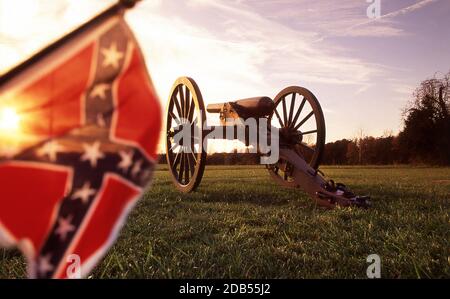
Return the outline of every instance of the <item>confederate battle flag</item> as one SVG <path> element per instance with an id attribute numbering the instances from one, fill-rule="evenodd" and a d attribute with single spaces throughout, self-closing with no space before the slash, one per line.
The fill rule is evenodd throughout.
<path id="1" fill-rule="evenodd" d="M 123 18 L 124 4 L 117 4 L 106 11 L 4 75 L 0 81 L 0 243 L 5 246 L 18 246 L 27 258 L 29 276 L 37 278 L 60 278 L 86 276 L 113 243 L 128 213 L 151 178 L 155 160 L 161 121 L 159 102 L 137 43 Z"/>

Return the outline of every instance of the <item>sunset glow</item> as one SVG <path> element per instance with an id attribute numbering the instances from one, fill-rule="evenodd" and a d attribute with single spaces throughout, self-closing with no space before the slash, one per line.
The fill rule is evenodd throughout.
<path id="1" fill-rule="evenodd" d="M 18 131 L 20 127 L 20 117 L 14 108 L 9 107 L 5 107 L 5 108 L 0 109 L 0 132 L 7 133 L 13 133 Z"/>

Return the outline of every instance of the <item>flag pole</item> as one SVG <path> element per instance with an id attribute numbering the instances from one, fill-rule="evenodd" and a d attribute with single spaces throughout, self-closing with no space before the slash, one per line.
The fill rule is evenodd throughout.
<path id="1" fill-rule="evenodd" d="M 71 32 L 62 37 L 44 48 L 21 63 L 11 69 L 0 77 L 0 88 L 21 73 L 54 51 L 61 47 L 69 41 L 85 32 L 92 27 L 99 24 L 109 17 L 122 13 L 127 9 L 133 8 L 137 2 L 142 0 L 118 0 L 118 2 L 105 10 L 80 26 Z"/>

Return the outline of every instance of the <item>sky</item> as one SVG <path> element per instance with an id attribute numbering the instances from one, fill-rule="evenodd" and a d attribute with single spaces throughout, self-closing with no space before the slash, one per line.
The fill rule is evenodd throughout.
<path id="1" fill-rule="evenodd" d="M 426 78 L 442 75 L 450 70 L 450 0 L 247 0 L 144 0 L 126 14 L 126 19 L 136 36 L 145 56 L 150 73 L 164 108 L 172 84 L 179 76 L 191 76 L 199 84 L 205 104 L 263 95 L 273 97 L 286 86 L 295 85 L 306 87 L 316 95 L 324 111 L 328 142 L 344 138 L 352 138 L 362 131 L 365 135 L 380 136 L 389 132 L 396 134 L 402 127 L 402 111 L 418 84 Z M 115 2 L 114 0 L 0 0 L 0 75 L 56 39 L 69 32 Z M 373 18 L 377 11 L 380 17 Z"/>

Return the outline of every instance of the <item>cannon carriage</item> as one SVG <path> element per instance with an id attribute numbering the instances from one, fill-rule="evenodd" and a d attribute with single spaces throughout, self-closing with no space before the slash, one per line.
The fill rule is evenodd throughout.
<path id="1" fill-rule="evenodd" d="M 171 90 L 167 107 L 165 135 L 166 135 L 166 156 L 172 180 L 176 188 L 182 192 L 192 192 L 199 186 L 205 169 L 208 138 L 241 140 L 246 146 L 252 145 L 263 158 L 273 153 L 260 147 L 262 139 L 268 140 L 273 150 L 275 145 L 278 152 L 277 160 L 265 164 L 270 176 L 280 185 L 286 187 L 304 189 L 319 205 L 332 208 L 337 205 L 346 206 L 354 205 L 368 208 L 370 202 L 368 197 L 354 195 L 344 184 L 336 184 L 331 180 L 326 180 L 318 169 L 323 154 L 325 143 L 325 122 L 321 107 L 315 95 L 305 88 L 297 86 L 288 87 L 279 92 L 273 100 L 267 96 L 263 96 L 212 104 L 205 107 L 199 87 L 192 78 L 182 77 L 176 80 Z M 219 114 L 220 126 L 208 126 L 206 112 Z M 252 131 L 249 125 L 253 122 L 257 129 Z M 223 132 L 218 137 L 210 132 Z M 256 140 L 256 144 L 251 143 Z"/>

